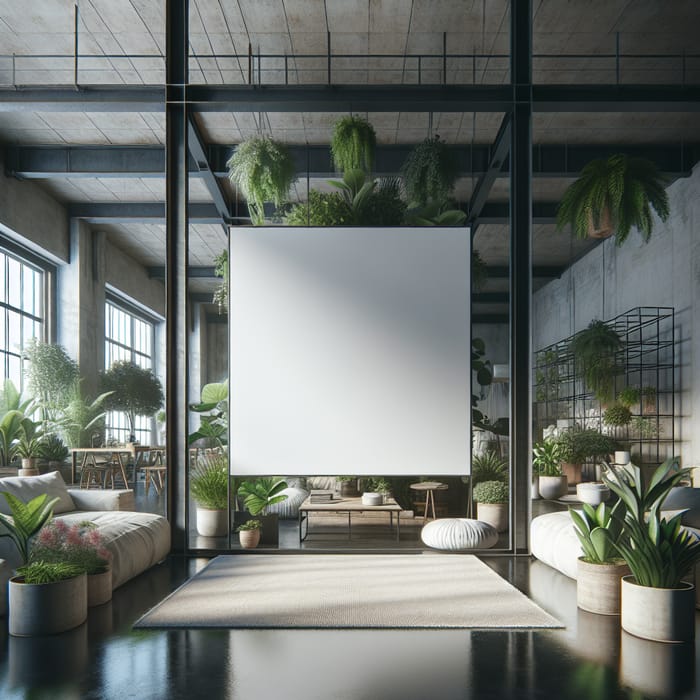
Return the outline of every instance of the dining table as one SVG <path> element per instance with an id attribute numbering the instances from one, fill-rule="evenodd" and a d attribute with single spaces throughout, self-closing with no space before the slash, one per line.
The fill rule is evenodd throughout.
<path id="1" fill-rule="evenodd" d="M 126 488 L 130 487 L 126 468 L 130 461 L 134 466 L 133 474 L 135 481 L 137 469 L 150 463 L 152 454 L 157 456 L 163 454 L 165 447 L 129 443 L 125 445 L 115 445 L 95 447 L 71 448 L 71 471 L 72 483 L 76 484 L 77 468 L 80 455 L 81 470 L 91 466 L 96 466 L 98 461 L 102 463 L 111 462 L 114 468 L 118 469 Z"/>

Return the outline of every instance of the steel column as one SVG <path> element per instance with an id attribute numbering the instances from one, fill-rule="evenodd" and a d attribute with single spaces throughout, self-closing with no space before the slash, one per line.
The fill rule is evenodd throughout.
<path id="1" fill-rule="evenodd" d="M 166 416 L 168 435 L 166 454 L 169 473 L 167 484 L 167 514 L 171 525 L 172 551 L 182 553 L 187 550 L 187 499 L 186 462 L 188 453 L 187 440 L 187 381 L 188 373 L 187 348 L 188 178 L 188 127 L 186 97 L 188 42 L 188 0 L 166 0 L 166 283 Z"/>
<path id="2" fill-rule="evenodd" d="M 532 255 L 532 0 L 518 0 L 511 4 L 511 75 L 514 103 L 512 115 L 511 139 L 510 280 L 510 420 L 509 451 L 511 462 L 511 521 L 512 545 L 515 553 L 529 553 L 529 528 L 531 513 L 531 421 L 532 406 L 530 393 L 531 357 Z"/>

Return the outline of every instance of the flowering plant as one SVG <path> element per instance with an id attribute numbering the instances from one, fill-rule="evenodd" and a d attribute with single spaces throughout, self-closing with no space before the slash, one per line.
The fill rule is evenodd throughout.
<path id="1" fill-rule="evenodd" d="M 67 563 L 75 565 L 85 571 L 88 575 L 102 573 L 108 569 L 111 559 L 111 554 L 104 545 L 104 539 L 94 523 L 85 521 L 69 526 L 61 520 L 54 520 L 43 528 L 38 534 L 31 548 L 30 560 L 33 562 L 40 561 L 48 563 Z"/>

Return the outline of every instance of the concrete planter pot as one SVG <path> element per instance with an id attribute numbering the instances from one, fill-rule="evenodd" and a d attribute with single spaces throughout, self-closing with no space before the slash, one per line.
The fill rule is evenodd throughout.
<path id="1" fill-rule="evenodd" d="M 596 507 L 601 503 L 607 501 L 610 496 L 610 489 L 601 482 L 583 482 L 576 485 L 576 491 L 578 500 L 591 506 Z"/>
<path id="2" fill-rule="evenodd" d="M 22 577 L 13 577 L 9 583 L 9 634 L 17 636 L 29 636 L 54 634 L 71 629 L 85 622 L 87 615 L 87 575 L 83 573 L 78 576 L 61 581 L 45 584 L 25 584 Z"/>
<path id="3" fill-rule="evenodd" d="M 112 596 L 112 571 L 110 566 L 107 570 L 101 573 L 87 575 L 87 585 L 88 607 L 95 607 L 103 604 L 111 600 Z"/>
<path id="4" fill-rule="evenodd" d="M 566 494 L 568 491 L 567 476 L 548 476 L 540 475 L 539 480 L 539 491 L 542 498 L 548 500 L 555 500 Z"/>
<path id="5" fill-rule="evenodd" d="M 198 506 L 196 510 L 196 524 L 198 535 L 205 537 L 217 537 L 226 536 L 228 529 L 228 519 L 226 510 L 215 510 L 203 508 Z"/>
<path id="6" fill-rule="evenodd" d="M 593 613 L 605 615 L 620 615 L 621 579 L 630 573 L 629 567 L 624 562 L 605 564 L 595 564 L 586 562 L 580 557 L 578 561 L 577 586 L 577 606 L 582 609 Z"/>
<path id="7" fill-rule="evenodd" d="M 508 510 L 508 503 L 502 503 L 493 504 L 487 503 L 477 503 L 477 519 L 491 525 L 499 532 L 503 532 L 507 530 L 509 521 Z"/>
<path id="8" fill-rule="evenodd" d="M 582 478 L 582 463 L 573 463 L 563 462 L 560 464 L 563 475 L 567 477 L 567 481 L 568 485 L 575 485 L 581 482 Z"/>
<path id="9" fill-rule="evenodd" d="M 34 456 L 29 458 L 22 458 L 21 462 L 22 466 L 18 471 L 18 476 L 38 476 L 40 472 L 37 465 L 37 460 Z"/>
<path id="10" fill-rule="evenodd" d="M 680 587 L 676 589 L 656 588 L 638 585 L 634 581 L 634 576 L 623 576 L 621 591 L 621 624 L 623 629 L 637 637 L 662 642 L 687 642 L 694 639 L 695 626 L 694 622 L 695 588 L 692 584 L 682 582 Z"/>
<path id="11" fill-rule="evenodd" d="M 239 538 L 240 544 L 243 549 L 252 549 L 257 547 L 260 541 L 261 535 L 260 529 L 255 529 L 253 530 L 245 530 L 239 532 Z"/>

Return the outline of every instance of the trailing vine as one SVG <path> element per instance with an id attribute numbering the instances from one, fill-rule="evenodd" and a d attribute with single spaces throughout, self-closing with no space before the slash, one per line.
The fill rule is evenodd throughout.
<path id="1" fill-rule="evenodd" d="M 374 166 L 376 146 L 376 134 L 372 125 L 365 119 L 357 115 L 349 115 L 342 118 L 335 123 L 331 142 L 331 155 L 336 168 L 343 173 L 353 170 L 362 170 L 367 173 L 371 172 Z"/>

